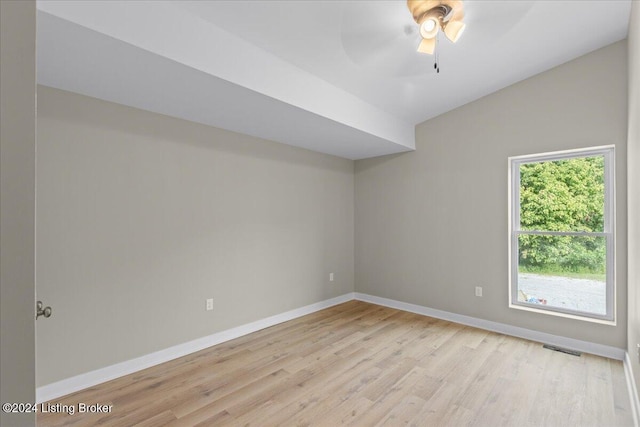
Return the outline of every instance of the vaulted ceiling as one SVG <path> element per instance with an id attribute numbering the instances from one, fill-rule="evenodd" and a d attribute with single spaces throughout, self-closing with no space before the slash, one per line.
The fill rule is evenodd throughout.
<path id="1" fill-rule="evenodd" d="M 38 80 L 40 84 L 350 159 L 359 159 L 415 149 L 414 125 L 582 55 L 627 37 L 631 0 L 585 1 L 464 1 L 467 29 L 456 45 L 441 37 L 438 45 L 440 73 L 434 72 L 434 57 L 415 52 L 420 36 L 405 1 L 237 1 L 38 1 Z"/>

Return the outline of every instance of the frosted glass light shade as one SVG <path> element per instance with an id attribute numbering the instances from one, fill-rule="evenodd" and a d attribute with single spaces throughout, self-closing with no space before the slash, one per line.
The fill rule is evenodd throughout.
<path id="1" fill-rule="evenodd" d="M 431 17 L 424 20 L 420 26 L 420 34 L 423 38 L 428 39 L 434 38 L 438 31 L 438 22 L 436 18 Z"/>

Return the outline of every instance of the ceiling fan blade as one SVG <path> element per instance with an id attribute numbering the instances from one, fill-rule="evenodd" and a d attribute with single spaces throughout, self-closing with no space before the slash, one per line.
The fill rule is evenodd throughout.
<path id="1" fill-rule="evenodd" d="M 428 55 L 416 55 L 416 49 L 420 41 L 419 29 L 411 15 L 403 5 L 396 0 L 392 1 L 376 1 L 370 7 L 362 1 L 341 1 L 343 8 L 341 24 L 340 40 L 344 53 L 355 66 L 363 67 L 382 76 L 405 77 L 422 76 L 430 61 Z M 366 5 L 367 13 L 363 13 L 363 5 Z"/>
<path id="2" fill-rule="evenodd" d="M 465 28 L 465 24 L 461 21 L 455 20 L 450 20 L 445 27 L 444 32 L 446 36 L 451 42 L 455 43 L 459 39 L 463 32 Z"/>
<path id="3" fill-rule="evenodd" d="M 431 39 L 423 39 L 418 47 L 417 51 L 423 53 L 429 54 L 433 54 L 433 53 L 435 49 L 436 41 L 435 37 Z"/>

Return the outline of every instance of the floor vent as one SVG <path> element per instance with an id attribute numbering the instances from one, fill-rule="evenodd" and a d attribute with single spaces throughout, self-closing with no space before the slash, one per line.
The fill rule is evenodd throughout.
<path id="1" fill-rule="evenodd" d="M 544 344 L 543 347 L 544 348 L 560 352 L 579 357 L 581 356 L 581 352 L 576 351 L 552 345 Z"/>

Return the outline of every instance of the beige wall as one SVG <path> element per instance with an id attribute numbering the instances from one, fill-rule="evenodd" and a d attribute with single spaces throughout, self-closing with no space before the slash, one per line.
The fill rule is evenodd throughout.
<path id="1" fill-rule="evenodd" d="M 637 386 L 640 388 L 640 368 L 637 346 L 640 342 L 640 202 L 640 2 L 633 2 L 629 28 L 628 44 L 629 78 L 629 108 L 628 151 L 628 216 L 629 220 L 628 231 L 628 256 L 629 262 L 628 279 L 629 295 L 628 304 L 629 309 L 628 330 L 628 350 Z"/>
<path id="2" fill-rule="evenodd" d="M 37 275 L 38 294 L 54 307 L 54 316 L 37 327 L 38 382 L 40 386 L 276 314 L 353 291 L 353 232 L 354 162 L 44 87 L 38 86 Z M 214 311 L 205 311 L 205 298 L 214 298 Z M 335 272 L 335 282 L 328 282 L 329 272 Z"/>
<path id="3" fill-rule="evenodd" d="M 35 62 L 36 10 L 34 1 L 0 1 L 0 219 L 0 403 L 11 402 L 33 403 L 35 399 L 35 294 L 35 215 L 35 133 L 36 109 Z M 3 410 L 0 414 L 0 426 L 27 426 L 36 424 L 34 414 L 6 414 Z"/>
<path id="4" fill-rule="evenodd" d="M 356 161 L 356 291 L 456 313 L 620 348 L 626 348 L 626 178 L 627 82 L 626 45 L 624 41 L 609 46 L 490 95 L 416 126 L 417 151 L 410 153 Z M 511 156 L 601 145 L 615 144 L 617 165 L 617 326 L 608 326 L 522 311 L 508 308 L 508 253 L 507 158 Z M 484 297 L 474 297 L 474 286 L 484 287 Z"/>
<path id="5" fill-rule="evenodd" d="M 54 307 L 54 317 L 38 324 L 38 385 L 43 385 L 354 290 L 354 223 L 356 291 L 621 348 L 626 348 L 626 245 L 626 148 L 627 126 L 626 43 L 620 42 L 534 77 L 417 126 L 417 152 L 355 162 L 355 201 L 353 162 L 282 145 L 44 87 L 38 87 L 38 295 Z M 605 144 L 617 144 L 617 200 L 618 326 L 613 327 L 513 310 L 507 307 L 507 156 Z M 214 312 L 204 311 L 204 300 L 214 298 Z M 484 286 L 483 298 L 474 297 L 474 286 Z M 327 282 L 328 272 L 336 272 L 336 283 Z"/>

